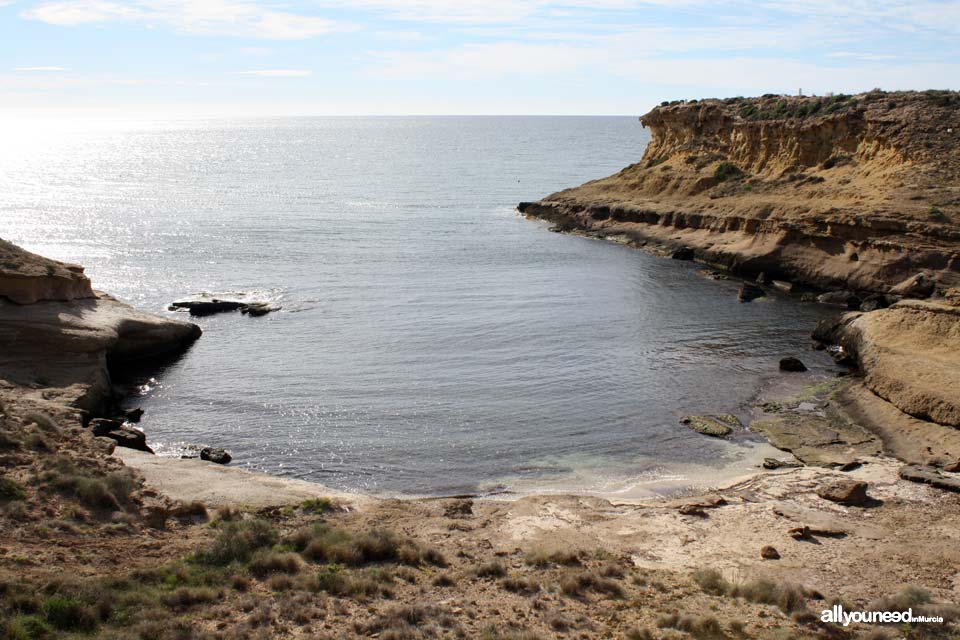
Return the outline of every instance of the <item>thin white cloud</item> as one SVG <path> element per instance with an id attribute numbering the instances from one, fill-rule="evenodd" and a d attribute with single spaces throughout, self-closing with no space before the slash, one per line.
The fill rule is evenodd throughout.
<path id="1" fill-rule="evenodd" d="M 61 26 L 68 26 L 112 22 L 139 22 L 148 26 L 166 25 L 182 33 L 249 37 L 274 40 L 299 40 L 326 34 L 349 27 L 322 17 L 271 10 L 249 0 L 140 0 L 123 4 L 106 0 L 64 0 L 43 3 L 21 13 L 22 17 Z"/>
<path id="2" fill-rule="evenodd" d="M 251 75 L 265 77 L 304 77 L 312 74 L 312 70 L 296 69 L 264 69 L 260 70 L 251 70 L 236 72 L 240 75 Z"/>
<path id="3" fill-rule="evenodd" d="M 63 72 L 69 70 L 65 68 L 57 66 L 33 66 L 29 67 L 16 67 L 11 70 L 18 72 Z"/>

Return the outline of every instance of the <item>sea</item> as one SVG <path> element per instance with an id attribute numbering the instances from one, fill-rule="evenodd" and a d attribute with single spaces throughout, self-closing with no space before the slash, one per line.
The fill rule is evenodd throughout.
<path id="1" fill-rule="evenodd" d="M 508 496 L 544 492 L 639 496 L 681 491 L 750 472 L 771 448 L 744 428 L 725 441 L 701 435 L 679 423 L 685 413 L 734 413 L 748 422 L 759 393 L 783 378 L 777 359 L 796 354 L 812 369 L 803 381 L 831 376 L 829 357 L 810 349 L 809 331 L 828 310 L 778 294 L 750 303 L 737 302 L 738 281 L 705 278 L 698 265 L 595 239 L 550 232 L 548 224 L 519 216 L 515 205 L 609 174 L 639 160 L 650 137 L 635 117 L 327 117 L 238 120 L 38 121 L 6 126 L 0 157 L 0 236 L 39 254 L 84 265 L 95 287 L 138 307 L 185 320 L 189 315 L 167 310 L 171 301 L 204 293 L 266 301 L 281 308 L 261 318 L 232 313 L 197 318 L 204 334 L 185 354 L 161 366 L 117 377 L 132 392 L 126 403 L 146 410 L 141 426 L 159 455 L 181 455 L 197 445 L 224 447 L 234 455 L 232 465 L 317 482 L 339 490 L 398 496 L 471 494 Z"/>

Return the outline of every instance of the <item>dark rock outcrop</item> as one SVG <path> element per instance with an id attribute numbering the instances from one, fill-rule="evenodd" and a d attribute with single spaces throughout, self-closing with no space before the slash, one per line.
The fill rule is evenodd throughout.
<path id="1" fill-rule="evenodd" d="M 200 458 L 201 460 L 213 462 L 219 464 L 227 464 L 232 461 L 232 456 L 225 450 L 221 448 L 205 447 L 200 450 Z"/>
<path id="2" fill-rule="evenodd" d="M 785 357 L 780 359 L 779 364 L 779 368 L 781 371 L 792 372 L 802 372 L 807 371 L 807 368 L 802 361 L 795 357 Z"/>

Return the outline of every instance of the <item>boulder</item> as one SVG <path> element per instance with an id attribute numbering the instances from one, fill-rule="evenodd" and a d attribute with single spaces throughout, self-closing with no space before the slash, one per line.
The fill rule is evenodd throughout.
<path id="1" fill-rule="evenodd" d="M 848 506 L 863 506 L 868 500 L 866 482 L 850 480 L 838 480 L 821 487 L 817 491 L 817 495 L 824 499 L 839 503 Z"/>
<path id="2" fill-rule="evenodd" d="M 860 298 L 853 292 L 845 290 L 826 292 L 816 297 L 816 299 L 819 303 L 844 307 L 850 310 L 858 310 L 862 302 Z"/>
<path id="3" fill-rule="evenodd" d="M 748 283 L 743 283 L 738 294 L 738 300 L 741 302 L 747 302 L 766 296 L 764 289 L 756 285 Z"/>
<path id="4" fill-rule="evenodd" d="M 144 410 L 141 408 L 134 408 L 123 413 L 127 421 L 131 423 L 138 423 L 144 414 Z"/>
<path id="5" fill-rule="evenodd" d="M 777 549 L 769 545 L 767 545 L 761 548 L 760 554 L 762 559 L 769 560 L 776 560 L 781 558 L 781 557 Z"/>
<path id="6" fill-rule="evenodd" d="M 702 434 L 717 437 L 723 437 L 732 433 L 734 426 L 741 426 L 739 421 L 736 417 L 729 414 L 724 414 L 719 416 L 697 415 L 690 415 L 682 417 L 680 422 L 695 431 Z"/>
<path id="7" fill-rule="evenodd" d="M 933 294 L 936 285 L 934 281 L 922 273 L 919 273 L 901 282 L 890 289 L 890 293 L 908 298 L 927 298 Z"/>
<path id="8" fill-rule="evenodd" d="M 872 311 L 883 308 L 886 308 L 890 306 L 890 302 L 883 294 L 871 294 L 864 299 L 860 305 L 859 310 L 866 312 Z"/>
<path id="9" fill-rule="evenodd" d="M 262 316 L 279 309 L 279 307 L 265 301 L 249 301 L 244 298 L 247 294 L 237 294 L 237 298 L 224 298 L 211 296 L 207 294 L 202 294 L 196 298 L 175 301 L 169 305 L 168 309 L 172 311 L 188 311 L 191 316 L 206 316 L 220 313 L 238 311 L 249 316 Z"/>
<path id="10" fill-rule="evenodd" d="M 676 249 L 672 252 L 670 257 L 675 260 L 679 260 L 690 261 L 694 259 L 694 249 L 687 247 L 683 247 Z"/>
<path id="11" fill-rule="evenodd" d="M 781 371 L 792 372 L 802 372 L 807 371 L 807 367 L 797 358 L 793 357 L 785 357 L 780 359 L 779 364 L 779 368 Z"/>
<path id="12" fill-rule="evenodd" d="M 133 449 L 150 453 L 155 453 L 146 443 L 146 438 L 144 432 L 115 420 L 107 419 L 93 419 L 88 426 L 95 437 L 112 439 L 119 446 Z"/>
<path id="13" fill-rule="evenodd" d="M 232 460 L 232 456 L 225 450 L 221 448 L 205 447 L 200 450 L 200 458 L 201 460 L 213 462 L 219 464 L 227 464 Z"/>

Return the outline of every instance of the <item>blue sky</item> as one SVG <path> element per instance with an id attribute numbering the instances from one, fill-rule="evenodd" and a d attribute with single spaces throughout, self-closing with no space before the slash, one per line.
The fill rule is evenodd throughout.
<path id="1" fill-rule="evenodd" d="M 21 116 L 231 116 L 359 114 L 640 114 L 662 100 L 775 93 L 855 92 L 878 87 L 885 89 L 960 88 L 960 0 L 945 2 L 733 0 L 725 3 L 690 0 L 589 0 L 561 2 L 546 0 L 359 0 L 347 3 L 322 0 L 137 0 L 0 0 L 0 113 Z"/>

